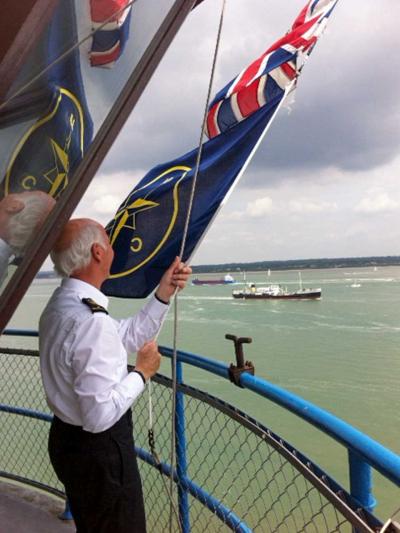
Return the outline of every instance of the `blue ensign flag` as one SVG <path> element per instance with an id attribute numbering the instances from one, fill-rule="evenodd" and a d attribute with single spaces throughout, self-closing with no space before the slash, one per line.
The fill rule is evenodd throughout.
<path id="1" fill-rule="evenodd" d="M 143 298 L 153 291 L 158 284 L 163 274 L 180 250 L 188 207 L 192 182 L 194 177 L 197 154 L 197 149 L 177 159 L 156 167 L 145 176 L 121 205 L 112 221 L 106 226 L 115 254 L 110 277 L 101 288 L 107 295 L 120 297 Z M 227 132 L 212 139 L 204 144 L 199 171 L 183 260 L 187 260 L 207 228 L 214 215 L 245 163 L 270 120 L 283 95 L 283 90 L 282 95 Z"/>
<path id="2" fill-rule="evenodd" d="M 207 132 L 210 140 L 204 144 L 183 258 L 187 260 L 204 234 L 226 195 L 233 185 L 284 97 L 293 88 L 305 62 L 323 31 L 328 19 L 338 0 L 309 0 L 286 34 L 221 91 L 217 95 L 210 106 L 207 118 Z M 155 289 L 165 271 L 180 252 L 198 151 L 197 149 L 180 158 L 155 168 L 144 177 L 120 207 L 107 229 L 115 254 L 110 277 L 102 287 L 107 295 L 120 297 L 143 298 Z"/>
<path id="3" fill-rule="evenodd" d="M 78 42 L 74 4 L 73 0 L 63 0 L 58 6 L 48 28 L 33 54 L 36 63 L 27 65 L 25 75 L 28 79 L 35 75 L 39 64 L 41 70 L 50 67 L 34 85 L 29 87 L 26 96 L 29 100 L 30 92 L 33 98 L 38 92 L 43 95 L 40 107 L 47 110 L 32 124 L 27 127 L 25 133 L 18 141 L 11 155 L 0 191 L 0 195 L 29 190 L 41 190 L 57 198 L 68 185 L 69 180 L 91 142 L 93 131 L 92 119 L 88 110 L 81 73 L 79 48 L 75 48 L 60 61 L 56 61 L 64 52 Z"/>

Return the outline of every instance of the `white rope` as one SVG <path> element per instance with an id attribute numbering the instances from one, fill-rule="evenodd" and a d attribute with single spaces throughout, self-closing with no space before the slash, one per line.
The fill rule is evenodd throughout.
<path id="1" fill-rule="evenodd" d="M 171 369 L 172 385 L 171 430 L 170 466 L 171 468 L 169 493 L 170 505 L 169 531 L 172 532 L 172 515 L 175 514 L 179 531 L 183 531 L 180 523 L 178 514 L 173 497 L 173 481 L 175 469 L 175 451 L 176 445 L 175 434 L 176 432 L 175 421 L 177 383 L 176 371 L 177 365 L 177 348 L 178 326 L 178 289 L 173 293 L 174 315 L 173 350 Z M 208 110 L 214 78 L 222 30 L 226 0 L 222 0 L 221 12 L 218 29 L 207 95 L 201 131 L 194 175 L 191 188 L 188 206 L 179 255 L 182 259 L 185 250 L 190 220 L 203 148 L 203 141 L 206 128 Z M 152 452 L 155 460 L 159 462 L 154 447 L 153 420 L 152 389 L 151 381 L 149 379 L 148 388 L 149 430 L 149 440 L 153 439 L 153 447 Z M 155 340 L 157 340 L 164 324 L 167 314 L 164 316 L 157 334 Z"/>
<path id="2" fill-rule="evenodd" d="M 93 35 L 107 25 L 115 16 L 120 14 L 134 4 L 136 0 L 132 0 L 124 7 L 116 11 L 109 17 L 100 25 L 84 37 L 79 41 L 70 47 L 51 63 L 32 78 L 28 82 L 23 85 L 14 93 L 6 100 L 0 104 L 0 111 L 9 104 L 9 102 L 21 94 L 26 90 L 45 74 L 66 57 L 76 49 L 80 47 L 84 43 L 88 40 L 93 37 Z"/>
<path id="3" fill-rule="evenodd" d="M 226 0 L 222 0 L 221 12 L 210 78 L 199 143 L 199 147 L 197 155 L 196 166 L 192 184 L 188 208 L 179 257 L 183 257 L 186 244 L 190 220 L 201 159 L 203 147 L 203 140 L 206 127 L 208 110 L 211 97 L 211 93 L 213 84 L 222 30 Z M 172 494 L 173 484 L 173 472 L 175 468 L 175 450 L 176 444 L 175 440 L 176 426 L 175 420 L 176 404 L 177 382 L 176 372 L 177 364 L 178 309 L 178 292 L 175 290 L 174 301 L 174 331 L 173 346 L 172 369 L 172 398 L 171 421 L 171 460 L 170 458 L 171 468 L 170 489 Z M 172 510 L 170 510 L 170 533 L 172 530 Z"/>

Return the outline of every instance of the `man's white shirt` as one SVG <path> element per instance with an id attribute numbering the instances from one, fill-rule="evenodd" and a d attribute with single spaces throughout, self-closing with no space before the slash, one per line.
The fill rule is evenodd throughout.
<path id="1" fill-rule="evenodd" d="M 64 422 L 83 427 L 84 430 L 96 433 L 107 429 L 120 419 L 144 389 L 144 382 L 138 373 L 127 373 L 128 353 L 137 352 L 146 342 L 155 338 L 168 307 L 153 297 L 147 302 L 139 313 L 128 319 L 116 320 L 103 312 L 94 312 L 82 302 L 82 298 L 90 298 L 107 310 L 108 298 L 100 291 L 93 286 L 77 279 L 69 278 L 63 280 L 61 286 L 54 292 L 41 316 L 39 327 L 39 344 L 41 371 L 48 404 L 53 413 Z"/>

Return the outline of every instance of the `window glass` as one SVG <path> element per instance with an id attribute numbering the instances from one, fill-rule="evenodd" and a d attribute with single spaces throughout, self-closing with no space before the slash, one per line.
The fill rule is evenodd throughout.
<path id="1" fill-rule="evenodd" d="M 20 261 L 31 240 L 37 233 L 52 208 L 74 178 L 74 173 L 123 88 L 173 5 L 175 0 L 138 0 L 131 2 L 124 0 L 62 0 L 58 5 L 49 23 L 37 38 L 22 65 L 0 107 L 0 281 L 3 285 Z"/>

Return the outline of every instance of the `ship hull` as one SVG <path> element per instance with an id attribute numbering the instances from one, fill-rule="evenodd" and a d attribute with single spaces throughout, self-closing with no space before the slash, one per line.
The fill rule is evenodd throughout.
<path id="1" fill-rule="evenodd" d="M 226 281 L 222 279 L 218 279 L 203 280 L 196 279 L 192 280 L 192 285 L 229 285 L 234 283 L 234 281 Z"/>
<path id="2" fill-rule="evenodd" d="M 280 299 L 278 300 L 287 299 L 293 299 L 297 300 L 302 299 L 321 299 L 321 291 L 316 290 L 302 293 L 296 293 L 298 292 L 284 294 L 276 295 L 261 293 L 250 293 L 240 292 L 240 291 L 233 293 L 233 298 L 238 299 Z"/>

